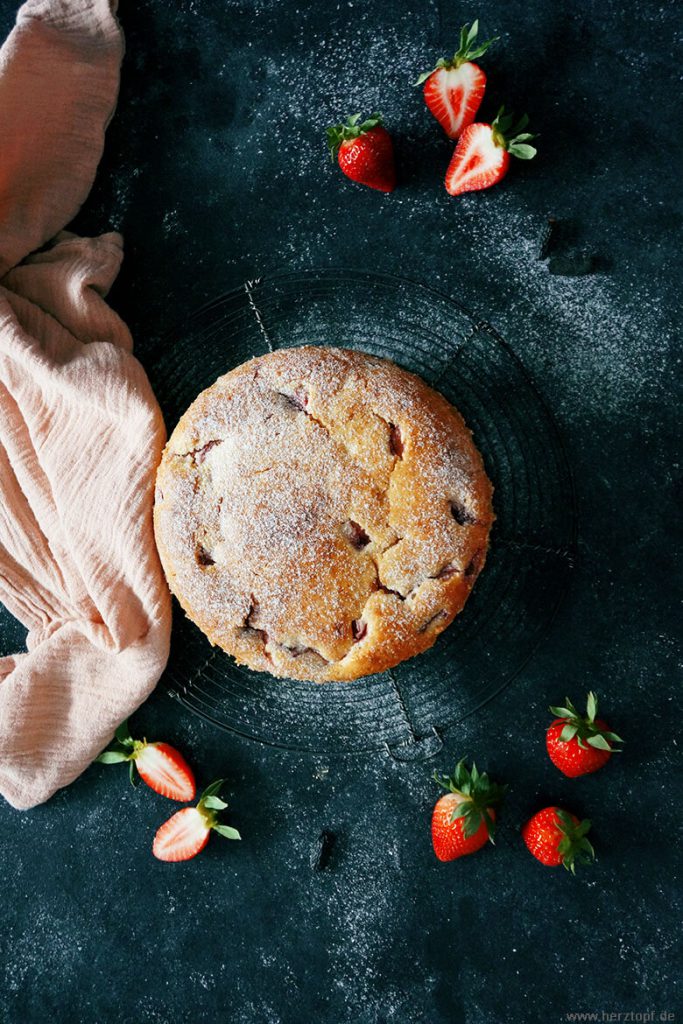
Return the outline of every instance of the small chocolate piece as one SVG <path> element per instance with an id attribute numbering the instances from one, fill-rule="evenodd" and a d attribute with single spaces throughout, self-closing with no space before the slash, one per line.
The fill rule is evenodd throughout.
<path id="1" fill-rule="evenodd" d="M 322 871 L 328 866 L 334 845 L 336 841 L 336 836 L 329 829 L 323 829 L 317 839 L 311 850 L 310 857 L 310 864 L 313 871 Z"/>

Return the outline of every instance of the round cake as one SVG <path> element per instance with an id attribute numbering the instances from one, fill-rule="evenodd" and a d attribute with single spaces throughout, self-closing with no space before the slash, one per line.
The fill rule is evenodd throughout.
<path id="1" fill-rule="evenodd" d="M 288 678 L 319 681 L 350 680 L 387 669 L 430 647 L 462 608 L 484 564 L 492 521 L 491 488 L 479 453 L 459 412 L 420 379 L 390 362 L 355 351 L 318 347 L 277 350 L 238 366 L 200 394 L 181 419 L 168 442 L 158 469 L 154 516 L 157 545 L 169 585 L 185 611 L 211 641 L 250 668 Z"/>

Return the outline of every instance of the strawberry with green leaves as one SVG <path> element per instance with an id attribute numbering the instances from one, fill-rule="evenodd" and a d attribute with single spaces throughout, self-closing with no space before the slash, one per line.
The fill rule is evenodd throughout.
<path id="1" fill-rule="evenodd" d="M 483 98 L 486 86 L 486 74 L 473 61 L 484 54 L 497 37 L 478 43 L 478 20 L 471 25 L 464 25 L 461 30 L 459 47 L 452 59 L 440 58 L 432 70 L 421 75 L 415 84 L 424 86 L 423 92 L 426 105 L 432 114 L 441 125 L 449 138 L 455 140 L 467 126 L 473 122 Z"/>
<path id="2" fill-rule="evenodd" d="M 203 791 L 197 806 L 180 809 L 158 829 L 153 844 L 153 854 L 157 859 L 168 862 L 177 862 L 191 859 L 204 849 L 213 830 L 227 839 L 238 840 L 242 837 L 237 830 L 220 822 L 217 814 L 228 806 L 218 795 L 225 780 L 218 779 Z"/>
<path id="3" fill-rule="evenodd" d="M 492 124 L 478 123 L 470 124 L 461 135 L 448 168 L 445 180 L 446 190 L 452 195 L 486 189 L 501 181 L 509 170 L 511 156 L 525 160 L 532 159 L 538 151 L 528 142 L 536 136 L 525 131 L 529 118 L 525 115 L 513 126 L 514 116 L 506 113 L 502 106 Z"/>
<path id="4" fill-rule="evenodd" d="M 598 700 L 594 692 L 589 692 L 587 696 L 586 715 L 582 716 L 576 709 L 571 701 L 567 698 L 564 706 L 551 706 L 550 710 L 556 717 L 548 729 L 546 735 L 546 746 L 550 758 L 557 768 L 567 776 L 572 778 L 595 772 L 605 765 L 613 753 L 619 752 L 618 744 L 624 743 L 617 734 L 611 731 L 605 721 L 597 718 Z"/>
<path id="5" fill-rule="evenodd" d="M 120 725 L 115 734 L 115 744 L 97 757 L 98 762 L 107 764 L 128 762 L 131 782 L 135 786 L 135 768 L 146 784 L 156 792 L 171 799 L 184 802 L 194 799 L 196 792 L 195 780 L 192 770 L 182 755 L 170 745 L 162 742 L 151 743 L 146 740 L 134 740 L 130 734 L 127 720 Z"/>
<path id="6" fill-rule="evenodd" d="M 452 776 L 439 776 L 435 771 L 434 780 L 448 791 L 437 801 L 432 814 L 432 841 L 435 854 L 440 861 L 449 861 L 476 852 L 488 841 L 494 842 L 496 808 L 500 803 L 507 787 L 492 782 L 486 773 L 479 773 L 474 762 L 470 772 L 463 759 L 458 763 Z"/>
<path id="7" fill-rule="evenodd" d="M 382 123 L 381 115 L 376 113 L 361 123 L 359 113 L 348 118 L 346 122 L 327 128 L 327 141 L 332 161 L 336 158 L 342 172 L 353 181 L 387 193 L 392 192 L 396 184 L 396 177 L 393 148 L 391 137 Z"/>
<path id="8" fill-rule="evenodd" d="M 522 836 L 527 847 L 534 857 L 546 866 L 557 866 L 561 864 L 574 875 L 577 864 L 587 864 L 595 860 L 595 851 L 586 836 L 591 826 L 591 822 L 585 818 L 582 822 L 574 815 L 556 806 L 551 806 L 543 809 L 534 815 L 522 828 Z"/>

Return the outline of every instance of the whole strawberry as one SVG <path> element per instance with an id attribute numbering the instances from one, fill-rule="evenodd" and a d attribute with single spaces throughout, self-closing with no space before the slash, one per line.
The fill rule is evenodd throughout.
<path id="1" fill-rule="evenodd" d="M 488 841 L 494 842 L 496 813 L 495 808 L 500 802 L 507 787 L 492 783 L 486 773 L 479 773 L 474 762 L 470 772 L 463 759 L 458 763 L 452 776 L 439 776 L 435 771 L 434 780 L 449 791 L 437 801 L 432 814 L 432 841 L 435 854 L 440 861 L 448 861 L 476 852 Z"/>
<path id="2" fill-rule="evenodd" d="M 536 813 L 522 828 L 522 836 L 531 854 L 545 866 L 557 866 L 561 864 L 575 875 L 576 864 L 588 864 L 595 859 L 594 849 L 586 837 L 591 825 L 588 819 L 581 821 L 574 815 L 553 805 Z"/>
<path id="3" fill-rule="evenodd" d="M 194 799 L 196 792 L 195 780 L 192 770 L 181 753 L 168 744 L 161 742 L 149 742 L 145 739 L 136 741 L 130 734 L 127 719 L 116 729 L 114 746 L 106 750 L 96 758 L 97 762 L 108 764 L 123 762 L 128 762 L 131 783 L 135 784 L 135 767 L 145 783 L 156 792 L 171 799 L 184 802 Z"/>
<path id="4" fill-rule="evenodd" d="M 360 124 L 360 114 L 352 115 L 346 122 L 327 128 L 327 139 L 332 161 L 336 157 L 340 168 L 347 177 L 356 182 L 387 193 L 395 188 L 396 180 L 392 139 L 382 124 L 381 114 L 376 113 Z"/>
<path id="5" fill-rule="evenodd" d="M 486 189 L 502 180 L 509 170 L 511 155 L 527 161 L 536 155 L 536 149 L 527 143 L 536 136 L 524 131 L 528 124 L 528 118 L 525 114 L 513 128 L 513 116 L 504 112 L 502 106 L 492 124 L 478 123 L 470 124 L 461 134 L 447 171 L 445 181 L 446 190 L 452 195 Z"/>
<path id="6" fill-rule="evenodd" d="M 456 139 L 465 128 L 473 122 L 484 95 L 486 84 L 486 74 L 473 61 L 484 54 L 497 37 L 478 44 L 476 40 L 478 33 L 478 20 L 471 25 L 464 25 L 461 30 L 459 48 L 452 59 L 440 58 L 433 69 L 421 75 L 415 84 L 424 86 L 423 94 L 427 107 L 443 128 L 449 138 Z"/>
<path id="7" fill-rule="evenodd" d="M 620 752 L 615 745 L 623 743 L 619 736 L 610 730 L 607 724 L 601 719 L 597 719 L 598 699 L 592 691 L 587 694 L 586 716 L 581 716 L 567 697 L 565 706 L 551 706 L 550 710 L 556 717 L 546 732 L 546 746 L 550 759 L 566 776 L 574 778 L 597 771 L 607 763 L 613 752 Z"/>

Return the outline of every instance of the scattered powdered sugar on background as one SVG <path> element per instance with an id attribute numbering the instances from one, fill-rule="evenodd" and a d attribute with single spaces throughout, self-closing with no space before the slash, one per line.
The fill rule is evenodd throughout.
<path id="1" fill-rule="evenodd" d="M 248 1024 L 392 1024 L 499 1023 L 551 991 L 589 994 L 593 1002 L 556 1009 L 645 1008 L 651 993 L 674 994 L 666 960 L 677 934 L 665 930 L 678 810 L 667 800 L 676 736 L 667 743 L 675 653 L 665 608 L 654 592 L 666 558 L 660 538 L 674 509 L 664 490 L 673 469 L 661 432 L 671 387 L 675 265 L 668 236 L 682 227 L 667 197 L 681 172 L 668 147 L 671 105 L 661 85 L 671 82 L 672 3 L 625 6 L 611 1 L 566 12 L 558 5 L 483 7 L 482 27 L 503 37 L 485 63 L 491 77 L 482 116 L 490 117 L 503 100 L 530 112 L 540 155 L 488 193 L 449 199 L 441 183 L 451 151 L 410 83 L 434 58 L 454 50 L 451 39 L 439 35 L 435 3 L 396 4 L 329 3 L 322 21 L 311 4 L 283 7 L 279 0 L 182 0 L 177 6 L 146 3 L 121 13 L 128 37 L 121 97 L 93 197 L 83 215 L 87 234 L 120 227 L 127 255 L 112 302 L 132 326 L 140 358 L 189 310 L 242 282 L 280 269 L 348 265 L 398 273 L 436 287 L 497 328 L 523 360 L 565 429 L 585 514 L 580 529 L 586 559 L 552 636 L 510 692 L 447 735 L 445 748 L 433 762 L 398 766 L 385 755 L 339 761 L 278 753 L 227 735 L 186 714 L 171 714 L 159 694 L 136 717 L 155 735 L 159 724 L 209 779 L 232 769 L 230 821 L 242 830 L 245 842 L 207 850 L 188 866 L 155 865 L 148 848 L 169 803 L 110 779 L 102 765 L 32 815 L 10 815 L 4 880 L 17 912 L 2 936 L 1 1007 L 17 1021 L 41 1019 L 53 1009 L 38 998 L 52 988 L 76 1024 L 100 1024 L 122 1002 L 121 1024 L 197 1024 L 203 1020 Z M 595 676 L 631 742 L 609 778 L 609 799 L 599 803 L 597 875 L 569 887 L 525 857 L 515 830 L 536 801 L 551 792 L 580 800 L 540 759 L 522 764 L 516 709 L 523 707 L 540 736 L 552 687 L 580 688 Z M 447 770 L 455 755 L 470 754 L 512 782 L 497 847 L 440 870 L 429 850 L 428 819 L 435 796 L 430 769 Z M 391 197 L 348 183 L 326 157 L 324 128 L 348 114 L 381 109 L 395 138 L 401 185 Z M 577 223 L 571 248 L 600 258 L 596 274 L 559 277 L 537 253 L 547 216 Z M 329 869 L 312 874 L 308 854 L 322 826 L 339 837 Z M 651 457 L 631 486 L 615 462 L 646 442 Z M 651 839 L 643 834 L 641 803 L 656 808 Z M 656 881 L 641 878 L 636 865 L 657 856 Z M 624 927 L 611 927 L 616 908 L 628 908 Z M 456 29 L 460 11 L 441 4 Z M 642 800 L 633 808 L 633 769 Z M 596 978 L 596 963 L 610 976 L 607 986 Z M 644 516 L 644 495 L 656 497 Z"/>

